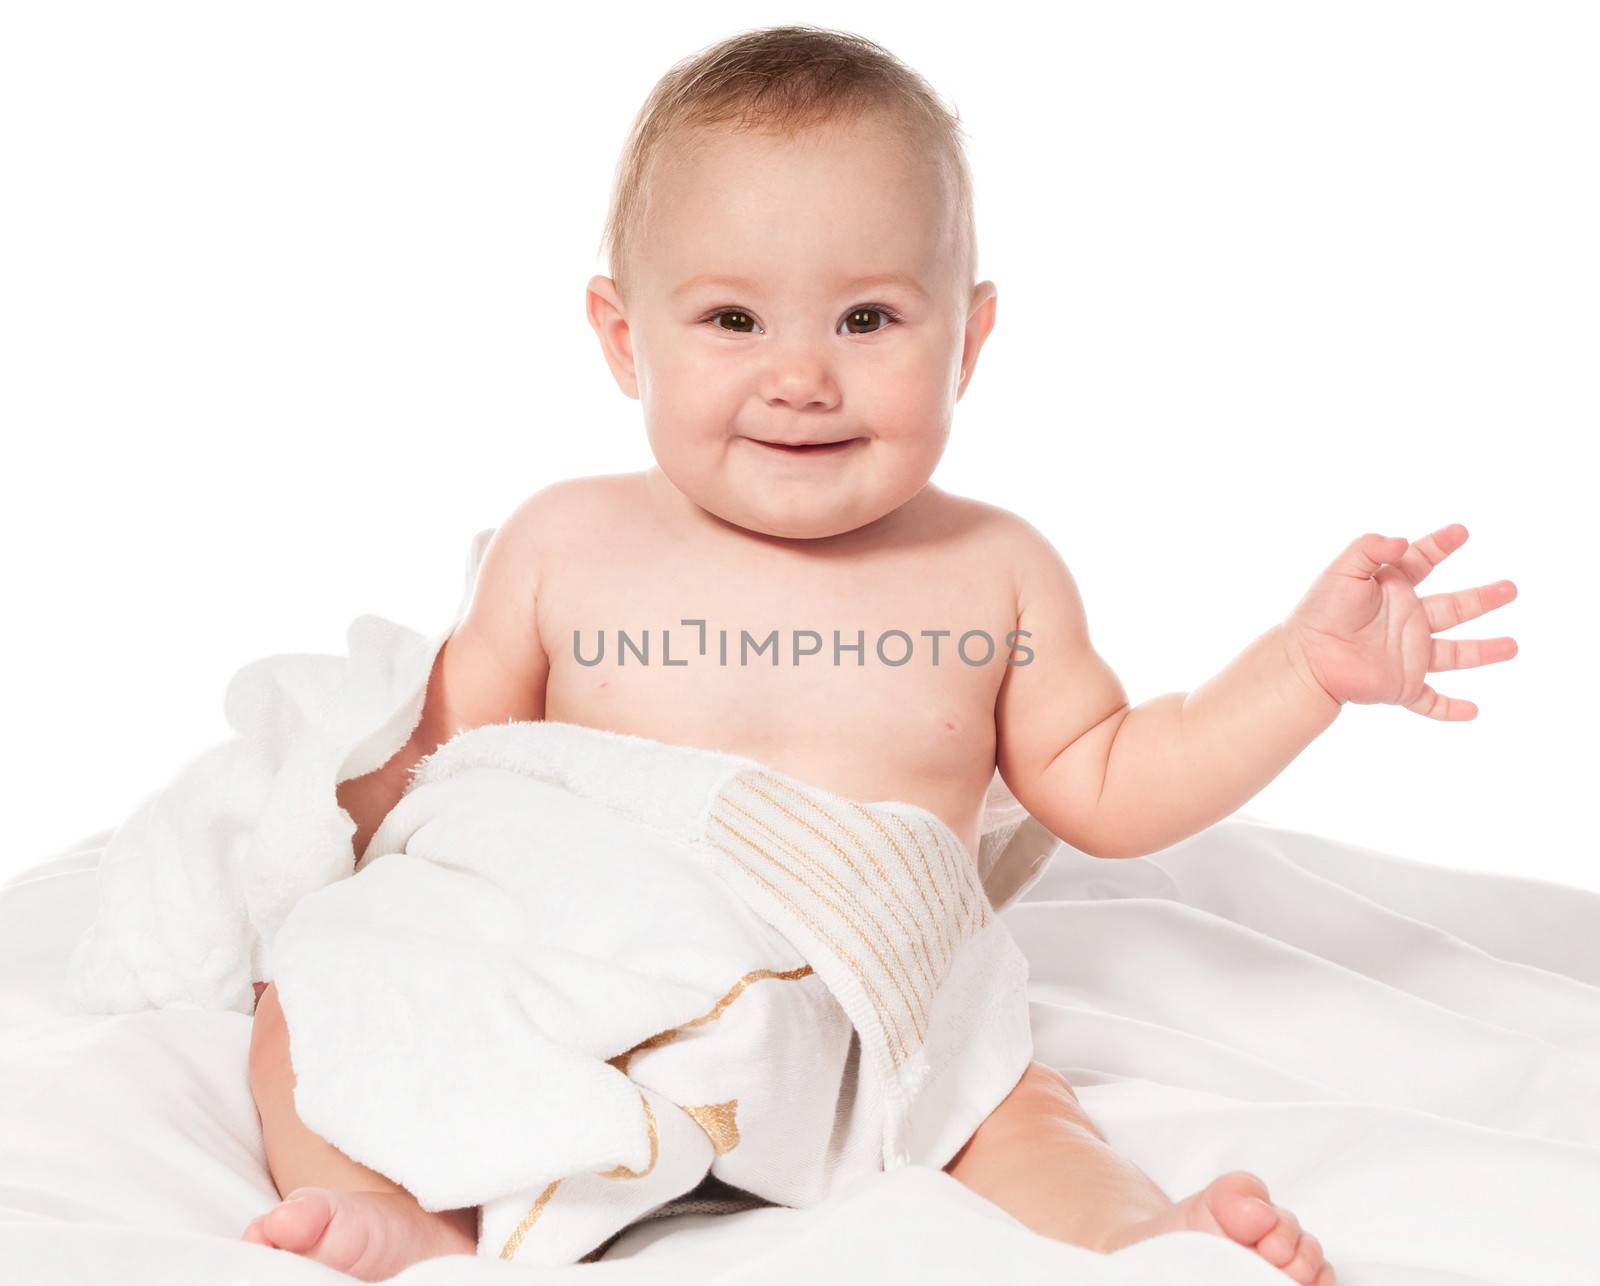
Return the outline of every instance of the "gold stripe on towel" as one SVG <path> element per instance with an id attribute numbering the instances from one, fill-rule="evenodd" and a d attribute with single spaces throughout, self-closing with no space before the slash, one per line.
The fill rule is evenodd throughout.
<path id="1" fill-rule="evenodd" d="M 736 1120 L 738 1100 L 731 1100 L 724 1103 L 700 1106 L 687 1106 L 681 1109 L 697 1122 L 708 1136 L 717 1155 L 723 1155 L 733 1150 L 741 1140 Z"/>
<path id="2" fill-rule="evenodd" d="M 633 1056 L 644 1050 L 668 1043 L 683 1031 L 718 1019 L 749 984 L 766 979 L 797 980 L 813 973 L 811 966 L 806 965 L 790 970 L 755 969 L 745 974 L 704 1014 L 646 1039 L 607 1061 L 624 1074 Z M 737 1099 L 722 1104 L 682 1109 L 706 1131 L 718 1155 L 731 1150 L 740 1142 L 735 1117 Z M 500 1258 L 511 1260 L 562 1181 L 557 1179 L 545 1188 L 515 1229 L 500 1253 Z M 650 1161 L 645 1170 L 637 1172 L 621 1165 L 607 1172 L 596 1172 L 599 1177 L 615 1179 L 638 1179 L 652 1172 L 658 1160 L 659 1142 L 654 1115 L 648 1100 L 641 1093 L 651 1148 Z"/>
<path id="3" fill-rule="evenodd" d="M 922 993 L 901 955 L 894 948 L 895 938 L 855 895 L 851 888 L 814 855 L 775 828 L 770 823 L 731 800 L 724 799 L 722 803 L 753 823 L 784 848 L 792 858 L 831 881 L 860 913 L 864 926 L 833 901 L 802 874 L 791 871 L 751 838 L 744 835 L 719 816 L 713 818 L 769 862 L 788 875 L 833 912 L 844 926 L 852 931 L 869 949 L 883 967 L 884 973 L 895 986 L 908 1011 L 915 1015 L 919 1009 L 910 996 L 922 997 Z M 883 956 L 880 946 L 889 952 L 895 967 Z"/>
<path id="4" fill-rule="evenodd" d="M 637 1053 L 668 1043 L 684 1030 L 717 1020 L 750 983 L 767 979 L 796 980 L 813 974 L 812 966 L 807 965 L 786 971 L 759 969 L 753 970 L 742 976 L 705 1014 L 652 1036 L 607 1061 L 626 1075 L 631 1060 Z"/>
<path id="5" fill-rule="evenodd" d="M 518 1248 L 562 1181 L 558 1179 L 546 1187 L 514 1230 L 499 1255 L 501 1259 L 508 1260 L 513 1259 Z"/>
<path id="6" fill-rule="evenodd" d="M 706 816 L 706 837 L 730 860 L 729 871 L 741 873 L 760 888 L 750 890 L 781 903 L 797 932 L 804 928 L 852 975 L 860 990 L 839 979 L 841 999 L 852 1021 L 889 1067 L 901 1069 L 925 1041 L 936 999 L 963 945 L 996 919 L 971 854 L 954 830 L 929 810 L 878 807 L 816 789 L 780 773 L 752 768 L 725 781 Z M 857 943 L 858 957 L 844 950 L 836 938 Z"/>
<path id="7" fill-rule="evenodd" d="M 851 922 L 850 927 L 860 936 L 870 936 L 875 940 L 889 940 L 891 936 L 870 909 L 860 901 L 855 890 L 864 887 L 858 882 L 854 888 L 817 856 L 774 827 L 771 822 L 730 799 L 724 799 L 718 805 L 732 810 L 759 828 L 785 848 L 790 855 L 804 862 L 808 868 L 829 880 L 831 889 L 850 902 L 870 929 L 871 935 L 863 934 L 860 925 Z"/>
<path id="8" fill-rule="evenodd" d="M 972 908 L 968 900 L 966 888 L 966 880 L 961 879 L 959 870 L 951 875 L 961 906 L 961 910 L 967 922 L 957 917 L 955 926 L 959 934 L 965 936 L 970 921 L 973 917 Z M 926 862 L 926 853 L 915 832 L 907 821 L 898 814 L 892 814 L 893 819 L 904 831 Z M 947 851 L 942 844 L 938 843 L 936 834 L 934 846 L 940 857 L 940 868 L 951 874 Z M 963 849 L 967 870 L 971 869 L 970 858 Z"/>
<path id="9" fill-rule="evenodd" d="M 949 926 L 949 910 L 938 882 L 926 857 L 922 855 L 923 864 L 927 879 L 926 884 L 918 880 L 909 858 L 885 827 L 865 806 L 851 799 L 850 804 L 860 817 L 875 828 L 898 857 L 908 877 L 916 888 L 930 921 L 938 931 L 938 939 L 945 952 L 939 968 L 948 966 L 950 959 L 950 945 L 946 931 Z M 932 904 L 928 901 L 927 888 L 930 884 L 939 903 L 939 913 L 935 913 Z"/>
<path id="10" fill-rule="evenodd" d="M 882 1019 L 888 1019 L 894 1028 L 894 1040 L 898 1041 L 902 1054 L 910 1058 L 910 1050 L 893 1009 L 878 992 L 877 986 L 861 966 L 861 962 L 843 948 L 827 930 L 817 923 L 805 907 L 763 875 L 733 849 L 725 849 L 738 867 L 767 888 L 777 897 L 786 903 L 813 933 L 829 945 L 870 995 L 875 1014 Z M 819 902 L 828 906 L 841 920 L 845 920 L 838 907 L 768 852 L 721 817 L 713 816 L 712 820 L 729 832 L 743 846 L 766 860 L 771 867 L 775 867 L 796 883 Z M 887 976 L 904 998 L 901 982 L 870 939 L 866 939 L 867 947 L 877 958 Z M 922 1040 L 922 1031 L 917 1025 L 917 1012 L 908 1000 L 906 1006 L 918 1041 Z M 893 1058 L 893 1048 L 889 1054 Z"/>
<path id="11" fill-rule="evenodd" d="M 753 782 L 747 783 L 754 793 L 767 800 L 772 807 L 825 843 L 855 874 L 861 886 L 878 893 L 878 900 L 894 919 L 905 941 L 914 946 L 921 940 L 882 890 L 886 890 L 911 913 L 910 908 L 887 873 L 862 841 L 862 836 L 833 814 L 817 799 L 770 775 L 762 774 L 760 779 L 786 790 L 799 801 L 807 805 L 846 835 L 856 849 L 877 871 L 881 883 L 874 885 L 867 875 L 833 839 L 786 807 L 773 796 Z M 911 953 L 912 962 L 920 969 L 929 988 L 937 985 L 926 961 L 927 952 L 924 945 L 922 961 L 917 958 L 915 951 Z M 896 951 L 896 960 L 909 976 L 903 957 Z"/>
<path id="12" fill-rule="evenodd" d="M 820 800 L 799 790 L 794 783 L 768 777 L 798 798 L 804 800 L 848 837 L 854 846 L 876 871 L 882 883 L 874 889 L 886 888 L 918 927 L 915 936 L 897 914 L 896 920 L 909 943 L 922 948 L 922 972 L 931 989 L 936 989 L 940 980 L 932 963 L 932 956 L 914 909 L 878 858 L 870 842 L 870 837 L 862 828 L 850 826 L 844 819 L 834 815 Z M 844 803 L 869 820 L 871 816 L 867 809 L 857 801 L 840 796 Z M 880 891 L 879 898 L 893 915 L 894 909 Z M 924 894 L 921 900 L 932 915 Z"/>
<path id="13" fill-rule="evenodd" d="M 647 1098 L 641 1092 L 640 1097 L 644 1109 L 650 1146 L 650 1157 L 646 1168 L 641 1171 L 634 1171 L 627 1167 L 620 1165 L 609 1171 L 596 1173 L 599 1177 L 611 1179 L 636 1179 L 648 1176 L 655 1168 L 659 1154 L 659 1144 L 654 1113 Z"/>
<path id="14" fill-rule="evenodd" d="M 735 864 L 790 907 L 799 918 L 829 946 L 856 977 L 872 1005 L 872 1013 L 878 1018 L 881 1029 L 885 1018 L 893 1029 L 894 1040 L 898 1043 L 902 1055 L 909 1057 L 910 1051 L 895 1016 L 858 960 L 837 943 L 790 894 L 776 886 L 752 865 L 735 855 L 731 855 Z M 900 1065 L 890 1044 L 888 1030 L 882 1030 L 886 1054 L 895 1065 Z"/>
<path id="15" fill-rule="evenodd" d="M 989 899 L 976 875 L 970 854 L 946 828 L 936 827 L 925 821 L 924 825 L 957 874 L 958 881 L 964 885 L 970 883 L 974 893 L 976 928 L 981 928 L 987 925 L 992 917 Z"/>

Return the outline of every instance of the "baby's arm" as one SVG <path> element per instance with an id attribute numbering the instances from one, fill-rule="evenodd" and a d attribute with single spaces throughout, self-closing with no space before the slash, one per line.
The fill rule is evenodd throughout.
<path id="1" fill-rule="evenodd" d="M 1082 602 L 1066 565 L 1044 536 L 1016 518 L 1009 554 L 1017 591 L 1019 643 L 1032 651 L 1007 669 L 996 704 L 996 753 L 1001 776 L 1020 803 L 1058 837 L 1094 857 L 1123 857 L 1156 851 L 1220 819 L 1255 793 L 1332 721 L 1338 707 L 1320 688 L 1313 692 L 1295 670 L 1275 628 L 1260 636 L 1233 665 L 1196 692 L 1167 694 L 1132 708 L 1120 681 L 1090 644 Z M 1058 1071 L 1031 1061 L 1018 1084 L 946 1167 L 948 1173 L 1043 1235 L 1104 1251 L 1129 1243 L 1141 1229 L 1168 1231 L 1177 1207 L 1148 1176 L 1110 1147 Z"/>
<path id="2" fill-rule="evenodd" d="M 337 801 L 358 825 L 352 846 L 358 861 L 380 824 L 402 796 L 415 764 L 460 732 L 496 722 L 543 720 L 549 663 L 536 626 L 536 529 L 542 510 L 540 493 L 525 502 L 497 529 L 485 550 L 469 608 L 437 655 L 427 686 L 422 716 L 408 743 L 378 770 L 337 785 Z"/>
<path id="3" fill-rule="evenodd" d="M 1011 550 L 1018 597 L 1018 627 L 1034 656 L 1028 664 L 1008 666 L 996 705 L 997 762 L 1002 778 L 1021 804 L 1059 838 L 1088 854 L 1107 858 L 1136 856 L 1160 850 L 1228 816 L 1257 793 L 1334 721 L 1341 707 L 1300 665 L 1279 624 L 1262 633 L 1225 670 L 1192 692 L 1163 694 L 1131 708 L 1120 681 L 1090 645 L 1084 610 L 1074 580 L 1057 552 L 1037 530 L 1019 518 Z"/>
<path id="4" fill-rule="evenodd" d="M 377 770 L 337 785 L 337 800 L 356 824 L 354 855 L 358 860 L 384 817 L 397 803 L 417 762 L 459 732 L 491 723 L 543 719 L 548 662 L 536 628 L 533 520 L 538 496 L 527 501 L 496 532 L 485 551 L 469 610 L 440 650 L 428 680 L 421 717 L 408 742 Z M 259 983 L 249 1062 L 250 1082 L 261 1119 L 269 1169 L 281 1195 L 303 1185 L 349 1191 L 404 1191 L 388 1180 L 351 1160 L 305 1126 L 295 1111 L 288 1033 L 273 984 Z"/>

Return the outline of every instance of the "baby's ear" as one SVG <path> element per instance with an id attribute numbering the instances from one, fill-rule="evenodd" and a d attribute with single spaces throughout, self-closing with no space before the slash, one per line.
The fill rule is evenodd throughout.
<path id="1" fill-rule="evenodd" d="M 590 278 L 586 286 L 586 311 L 592 325 L 597 329 L 620 320 L 625 322 L 627 306 L 614 279 L 601 273 Z"/>
<path id="2" fill-rule="evenodd" d="M 634 370 L 630 328 L 625 311 L 626 306 L 612 278 L 597 274 L 589 280 L 586 290 L 585 305 L 587 316 L 601 343 L 604 357 L 620 387 L 627 396 L 634 398 L 639 396 Z"/>
<path id="3" fill-rule="evenodd" d="M 997 291 L 993 281 L 984 280 L 973 288 L 964 336 L 959 380 L 955 397 L 959 401 L 970 381 L 982 347 L 993 329 L 996 319 Z"/>

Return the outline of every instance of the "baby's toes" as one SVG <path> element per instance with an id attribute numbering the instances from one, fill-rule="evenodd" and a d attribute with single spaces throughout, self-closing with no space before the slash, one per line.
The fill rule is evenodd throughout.
<path id="1" fill-rule="evenodd" d="M 263 1245 L 272 1246 L 263 1230 L 264 1216 L 258 1216 L 249 1223 L 241 1235 L 242 1241 Z"/>
<path id="2" fill-rule="evenodd" d="M 1336 1279 L 1332 1266 L 1324 1263 L 1314 1282 L 1313 1286 L 1336 1286 Z"/>
<path id="3" fill-rule="evenodd" d="M 1200 1215 L 1209 1212 L 1209 1220 L 1202 1219 L 1199 1227 L 1209 1231 L 1208 1224 L 1241 1245 L 1252 1248 L 1278 1225 L 1279 1211 L 1270 1201 L 1267 1186 L 1256 1176 L 1244 1170 L 1221 1175 L 1197 1195 Z"/>
<path id="4" fill-rule="evenodd" d="M 333 1204 L 328 1195 L 320 1189 L 298 1189 L 292 1194 L 264 1216 L 262 1227 L 270 1245 L 297 1253 L 305 1253 L 322 1238 L 334 1215 Z"/>
<path id="5" fill-rule="evenodd" d="M 1301 1236 L 1301 1229 L 1297 1218 L 1289 1211 L 1274 1206 L 1278 1219 L 1277 1225 L 1262 1237 L 1255 1248 L 1268 1262 L 1279 1268 L 1286 1268 L 1294 1258 Z"/>
<path id="6" fill-rule="evenodd" d="M 1295 1256 L 1285 1270 L 1296 1281 L 1312 1286 L 1316 1286 L 1319 1281 L 1319 1271 L 1325 1267 L 1322 1249 L 1316 1237 L 1309 1233 L 1303 1233 Z"/>

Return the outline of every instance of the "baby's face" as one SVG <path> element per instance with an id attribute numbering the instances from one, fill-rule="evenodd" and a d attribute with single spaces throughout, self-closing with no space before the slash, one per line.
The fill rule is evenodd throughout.
<path id="1" fill-rule="evenodd" d="M 650 444 L 662 474 L 693 503 L 743 528 L 780 537 L 819 538 L 857 529 L 897 509 L 924 487 L 944 449 L 953 413 L 995 317 L 994 283 L 973 284 L 961 254 L 955 202 L 936 169 L 880 125 L 856 122 L 788 141 L 757 134 L 704 133 L 656 173 L 625 307 L 609 276 L 590 281 L 589 314 L 624 393 L 641 399 Z M 772 443 L 834 443 L 838 446 L 785 448 Z"/>

